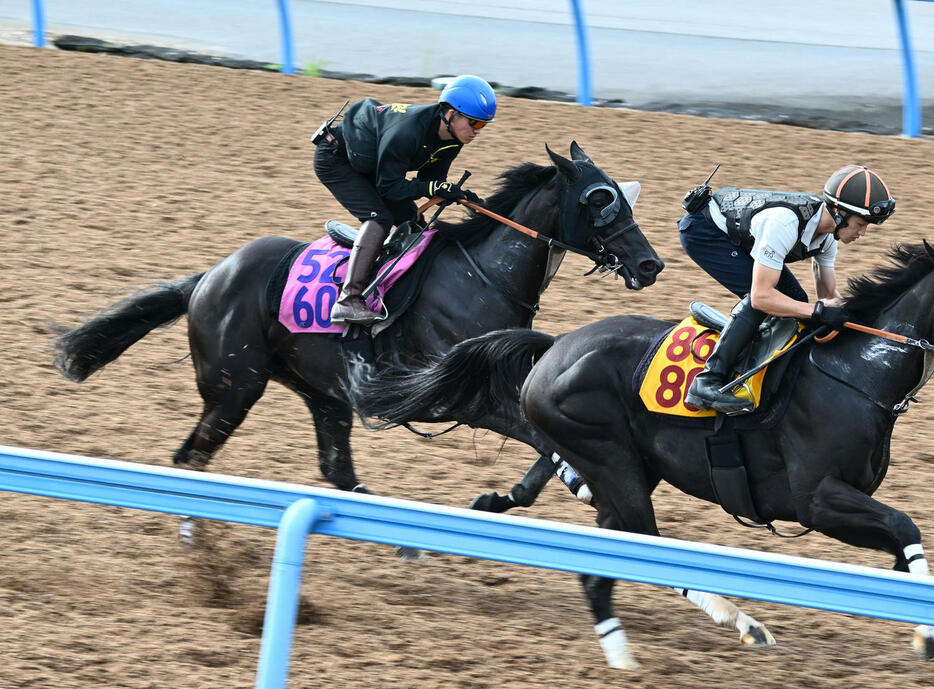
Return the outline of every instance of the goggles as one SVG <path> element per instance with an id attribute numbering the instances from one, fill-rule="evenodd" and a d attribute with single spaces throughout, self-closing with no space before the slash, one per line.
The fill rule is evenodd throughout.
<path id="1" fill-rule="evenodd" d="M 457 113 L 467 121 L 470 127 L 477 130 L 481 129 L 486 126 L 489 122 L 485 120 L 479 120 L 468 116 L 461 113 Z"/>
<path id="2" fill-rule="evenodd" d="M 887 200 L 874 203 L 868 208 L 869 214 L 866 218 L 869 223 L 874 224 L 881 224 L 891 216 L 895 211 L 895 199 L 887 199 Z"/>
<path id="3" fill-rule="evenodd" d="M 837 207 L 842 213 L 847 211 L 865 219 L 869 224 L 881 224 L 891 216 L 895 211 L 895 199 L 890 198 L 885 200 L 872 203 L 868 208 L 856 206 L 849 204 L 832 197 L 827 198 L 825 193 L 825 199 Z"/>

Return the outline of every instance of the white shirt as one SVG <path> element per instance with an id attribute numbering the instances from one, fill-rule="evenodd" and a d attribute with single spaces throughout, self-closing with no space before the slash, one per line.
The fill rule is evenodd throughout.
<path id="1" fill-rule="evenodd" d="M 771 207 L 757 213 L 751 218 L 750 231 L 755 240 L 749 255 L 757 262 L 767 267 L 780 270 L 784 267 L 786 257 L 798 240 L 798 217 L 791 209 L 783 207 Z M 831 233 L 815 236 L 816 230 L 822 216 L 824 204 L 807 223 L 799 240 L 811 250 L 819 248 L 819 252 L 811 258 L 821 266 L 834 267 L 838 243 Z M 716 226 L 726 233 L 727 229 L 726 220 L 715 201 L 711 200 L 709 206 L 711 218 Z"/>

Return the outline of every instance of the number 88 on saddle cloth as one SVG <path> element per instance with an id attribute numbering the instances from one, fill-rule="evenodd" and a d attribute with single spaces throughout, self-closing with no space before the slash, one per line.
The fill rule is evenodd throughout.
<path id="1" fill-rule="evenodd" d="M 639 396 L 648 410 L 656 413 L 693 418 L 713 417 L 717 413 L 714 409 L 702 410 L 685 403 L 684 398 L 696 375 L 703 371 L 707 359 L 716 345 L 719 335 L 717 330 L 700 323 L 692 316 L 688 316 L 664 335 L 659 341 L 649 349 L 637 371 L 645 371 L 638 383 Z M 800 328 L 796 328 L 790 335 L 780 338 L 768 345 L 766 352 L 755 347 L 751 357 L 741 357 L 740 363 L 745 362 L 749 368 L 778 354 L 789 347 L 796 341 Z M 750 400 L 758 407 L 763 395 L 763 384 L 768 370 L 768 366 L 744 381 L 734 393 L 738 397 Z"/>

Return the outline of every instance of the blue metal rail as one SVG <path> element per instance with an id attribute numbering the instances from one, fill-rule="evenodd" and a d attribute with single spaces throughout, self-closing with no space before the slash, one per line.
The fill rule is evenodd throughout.
<path id="1" fill-rule="evenodd" d="M 9 491 L 279 528 L 256 687 L 263 689 L 284 688 L 297 603 L 305 535 L 310 533 L 403 546 L 566 571 L 584 573 L 862 615 L 934 625 L 934 579 L 863 567 L 640 535 L 505 515 L 490 515 L 469 510 L 319 488 L 0 446 L 0 489 Z"/>

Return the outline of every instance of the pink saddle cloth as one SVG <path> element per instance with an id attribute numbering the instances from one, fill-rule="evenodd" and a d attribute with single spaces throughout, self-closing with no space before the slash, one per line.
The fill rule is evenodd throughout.
<path id="1" fill-rule="evenodd" d="M 347 260 L 351 250 L 337 244 L 331 237 L 326 235 L 312 243 L 298 255 L 292 264 L 281 295 L 278 320 L 291 332 L 322 333 L 342 333 L 346 326 L 331 324 L 330 313 L 339 295 L 340 285 L 347 274 Z M 420 242 L 400 259 L 366 301 L 369 308 L 378 313 L 384 312 L 383 304 L 386 294 L 391 288 L 425 250 L 436 231 L 431 230 L 424 233 Z M 382 275 L 386 267 L 381 267 L 378 274 Z"/>

